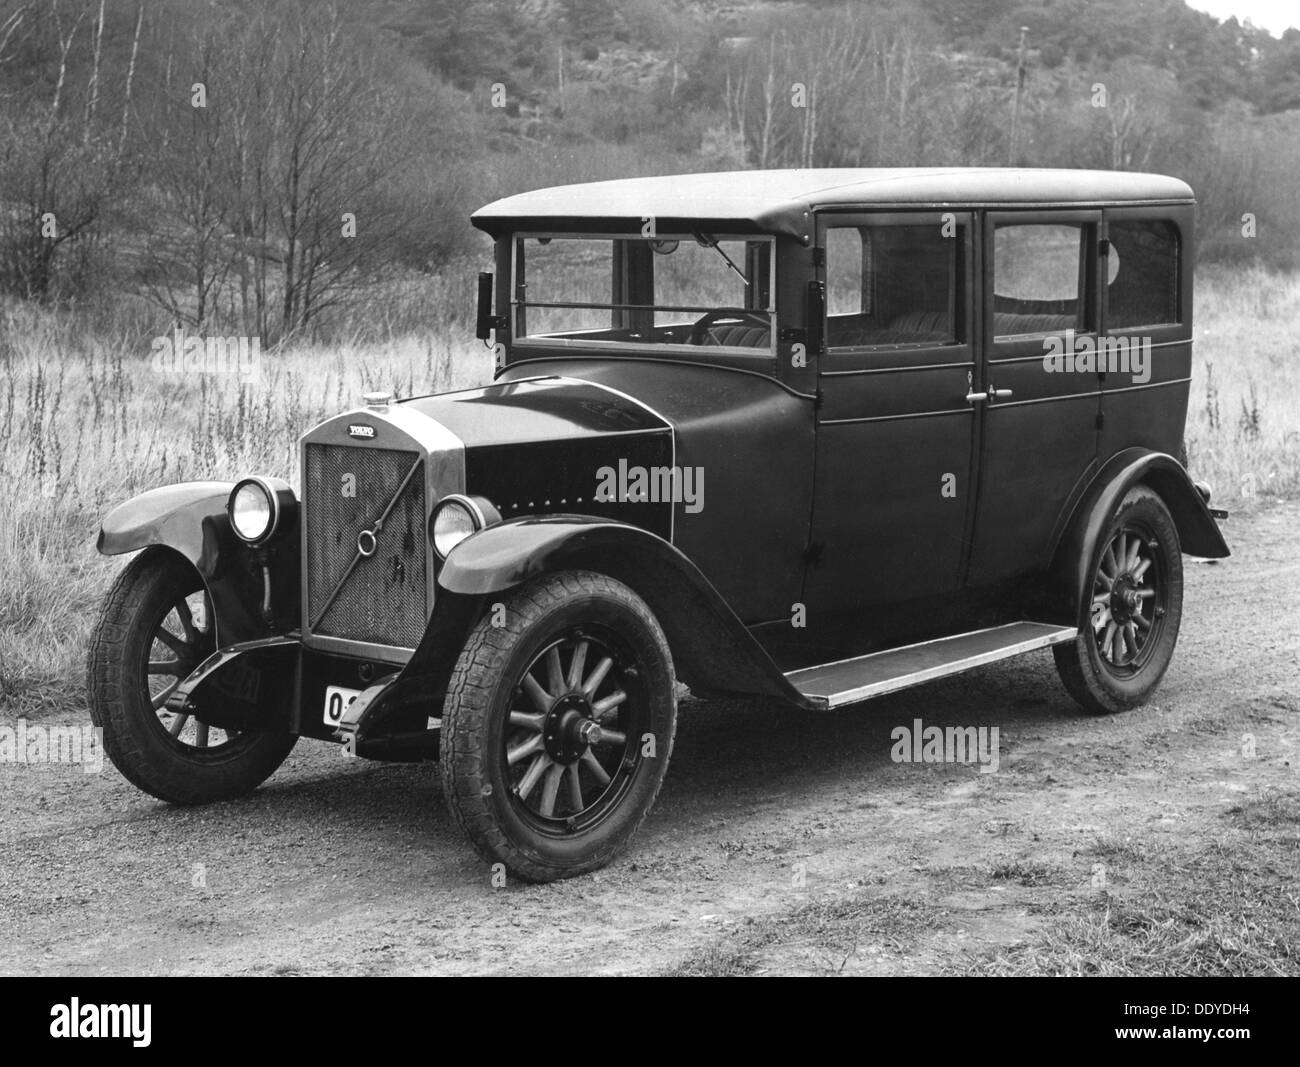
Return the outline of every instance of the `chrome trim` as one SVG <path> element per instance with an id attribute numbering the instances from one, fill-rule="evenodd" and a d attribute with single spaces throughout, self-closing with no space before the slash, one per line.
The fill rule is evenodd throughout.
<path id="1" fill-rule="evenodd" d="M 272 538 L 279 528 L 281 513 L 279 494 L 265 477 L 254 475 L 239 479 L 232 488 L 227 500 L 227 515 L 232 530 L 239 539 L 254 547 L 264 544 Z M 266 496 L 270 505 L 270 520 L 265 532 L 257 538 L 248 538 L 241 533 L 234 521 L 233 508 L 234 498 L 243 485 L 252 483 L 258 486 Z"/>
<path id="2" fill-rule="evenodd" d="M 363 417 L 381 426 L 388 425 L 405 439 L 397 446 L 418 451 L 425 465 L 426 525 L 444 492 L 459 493 L 465 489 L 465 442 L 437 420 L 405 406 L 404 401 L 395 401 L 381 412 L 366 408 L 352 408 L 325 419 L 308 429 L 299 439 L 298 470 L 304 475 L 307 444 L 331 444 L 360 450 L 371 447 L 394 448 L 394 444 L 377 433 L 375 438 L 360 440 L 345 436 L 348 421 Z M 312 633 L 310 619 L 302 619 L 301 642 L 309 649 L 404 665 L 415 651 L 411 648 L 376 644 Z M 304 482 L 300 500 L 300 573 L 302 606 L 306 606 L 309 586 L 307 532 L 309 527 L 307 487 Z M 426 567 L 426 609 L 431 613 L 437 596 L 436 555 L 429 546 L 430 558 Z M 343 440 L 323 441 L 319 437 L 335 424 L 342 428 Z"/>
<path id="3" fill-rule="evenodd" d="M 487 517 L 479 503 L 471 497 L 460 493 L 452 493 L 441 499 L 432 509 L 427 521 L 427 528 L 428 541 L 434 554 L 440 562 L 445 562 L 450 553 L 465 540 L 487 527 L 488 523 Z M 439 551 L 434 532 L 438 515 L 445 506 L 454 505 L 462 507 L 469 513 L 474 529 L 449 549 L 446 554 Z"/>
<path id="4" fill-rule="evenodd" d="M 435 518 L 438 511 L 446 504 L 455 502 L 465 506 L 469 510 L 476 525 L 475 533 L 490 524 L 487 515 L 476 498 L 460 493 L 451 493 L 441 499 L 437 505 L 432 509 L 430 517 L 431 522 Z"/>

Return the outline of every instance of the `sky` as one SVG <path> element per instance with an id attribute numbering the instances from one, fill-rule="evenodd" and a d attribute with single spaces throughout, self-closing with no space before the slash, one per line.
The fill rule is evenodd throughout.
<path id="1" fill-rule="evenodd" d="M 1254 25 L 1268 29 L 1275 36 L 1281 36 L 1286 29 L 1293 26 L 1300 28 L 1300 7 L 1295 0 L 1187 0 L 1190 7 L 1210 13 L 1222 21 L 1235 15 L 1240 23 L 1249 19 Z"/>

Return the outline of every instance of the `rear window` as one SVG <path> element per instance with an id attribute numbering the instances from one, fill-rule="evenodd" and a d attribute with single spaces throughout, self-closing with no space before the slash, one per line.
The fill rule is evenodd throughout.
<path id="1" fill-rule="evenodd" d="M 1108 257 L 1107 330 L 1178 323 L 1178 292 L 1179 239 L 1175 225 L 1165 220 L 1121 220 L 1110 223 L 1108 230 L 1111 246 Z"/>

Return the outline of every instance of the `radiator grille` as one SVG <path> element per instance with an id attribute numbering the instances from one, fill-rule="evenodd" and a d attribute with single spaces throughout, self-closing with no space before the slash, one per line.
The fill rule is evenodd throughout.
<path id="1" fill-rule="evenodd" d="M 414 451 L 307 444 L 304 477 L 306 580 L 306 618 L 313 634 L 390 646 L 414 648 L 422 636 L 427 616 L 426 591 L 426 511 L 423 461 Z M 358 534 L 373 528 L 387 509 L 388 513 L 376 535 L 374 555 L 361 558 L 357 546 Z M 400 488 L 400 498 L 389 508 Z"/>

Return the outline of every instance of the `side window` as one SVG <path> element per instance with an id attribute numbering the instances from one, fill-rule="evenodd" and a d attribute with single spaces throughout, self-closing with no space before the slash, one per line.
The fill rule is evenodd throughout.
<path id="1" fill-rule="evenodd" d="M 1166 220 L 1122 220 L 1111 223 L 1108 231 L 1111 243 L 1108 259 L 1107 330 L 1176 323 L 1179 321 L 1178 296 L 1179 239 L 1176 228 Z"/>
<path id="2" fill-rule="evenodd" d="M 865 305 L 866 296 L 863 280 L 864 243 L 862 229 L 845 226 L 828 229 L 826 241 L 827 265 L 827 314 L 831 320 L 846 316 L 854 316 L 869 310 Z"/>
<path id="3" fill-rule="evenodd" d="M 1009 223 L 996 225 L 994 237 L 994 333 L 997 338 L 1051 333 L 1082 327 L 1081 313 L 1084 308 L 1082 258 L 1086 230 L 1082 225 L 1026 223 Z"/>
<path id="4" fill-rule="evenodd" d="M 937 217 L 933 224 L 835 226 L 827 230 L 827 347 L 850 348 L 912 344 L 950 344 L 958 341 L 958 271 L 965 228 L 946 229 Z"/>

